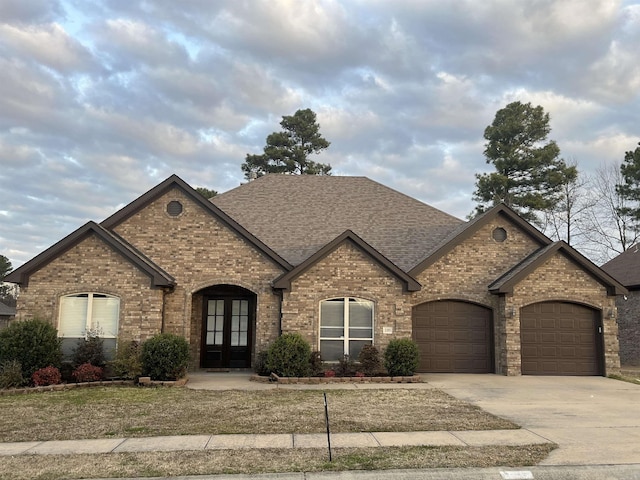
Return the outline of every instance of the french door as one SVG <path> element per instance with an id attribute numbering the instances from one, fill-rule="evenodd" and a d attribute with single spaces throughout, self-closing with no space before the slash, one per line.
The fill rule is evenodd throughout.
<path id="1" fill-rule="evenodd" d="M 205 368 L 249 368 L 251 360 L 252 330 L 255 308 L 254 299 L 250 297 L 230 296 L 209 296 L 204 298 L 202 351 L 201 366 Z"/>

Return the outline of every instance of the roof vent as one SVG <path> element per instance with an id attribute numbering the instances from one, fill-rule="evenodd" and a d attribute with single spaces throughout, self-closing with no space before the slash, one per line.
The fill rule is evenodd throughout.
<path id="1" fill-rule="evenodd" d="M 494 229 L 492 233 L 492 237 L 495 241 L 500 243 L 504 242 L 507 238 L 507 233 L 505 229 L 501 227 L 499 227 Z"/>
<path id="2" fill-rule="evenodd" d="M 182 204 L 178 201 L 172 201 L 167 204 L 166 210 L 169 216 L 175 217 L 179 216 L 183 212 L 183 208 Z"/>

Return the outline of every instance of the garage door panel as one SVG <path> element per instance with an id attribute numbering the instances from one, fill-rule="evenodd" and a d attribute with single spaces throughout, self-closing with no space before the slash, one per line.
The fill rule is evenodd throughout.
<path id="1" fill-rule="evenodd" d="M 522 308 L 520 313 L 521 327 L 521 338 L 522 374 L 560 375 L 600 375 L 599 353 L 596 330 L 599 322 L 599 316 L 596 310 L 580 305 L 567 302 L 544 302 Z"/>
<path id="2" fill-rule="evenodd" d="M 487 373 L 493 371 L 491 310 L 474 304 L 456 301 L 436 301 L 416 306 L 413 310 L 413 337 L 420 349 L 421 357 L 418 372 L 446 372 Z"/>

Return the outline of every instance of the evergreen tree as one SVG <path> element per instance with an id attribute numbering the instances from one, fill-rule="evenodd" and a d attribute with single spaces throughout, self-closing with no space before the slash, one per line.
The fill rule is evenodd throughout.
<path id="1" fill-rule="evenodd" d="M 258 177 L 268 173 L 309 174 L 314 175 L 330 175 L 331 165 L 319 163 L 309 160 L 310 154 L 316 154 L 329 147 L 330 142 L 323 138 L 319 131 L 319 125 L 316 121 L 316 115 L 311 109 L 299 110 L 292 116 L 284 116 L 280 124 L 284 130 L 280 132 L 274 132 L 267 137 L 264 153 L 259 155 L 247 154 L 245 161 L 241 167 L 247 179 L 251 179 L 254 175 Z"/>
<path id="2" fill-rule="evenodd" d="M 616 190 L 619 195 L 630 204 L 626 205 L 617 209 L 618 214 L 629 216 L 633 223 L 636 230 L 640 229 L 640 142 L 635 150 L 625 152 L 624 162 L 620 166 L 620 172 L 622 176 L 622 181 L 616 185 Z"/>
<path id="3" fill-rule="evenodd" d="M 2 281 L 6 275 L 12 271 L 12 265 L 10 261 L 6 256 L 2 255 L 0 255 L 0 281 Z"/>
<path id="4" fill-rule="evenodd" d="M 209 189 L 205 187 L 196 187 L 195 190 L 207 199 L 209 199 L 217 195 L 217 191 Z"/>
<path id="5" fill-rule="evenodd" d="M 476 208 L 476 213 L 481 213 L 502 202 L 514 209 L 527 220 L 540 223 L 535 213 L 548 211 L 554 207 L 561 195 L 563 186 L 577 178 L 577 170 L 575 166 L 567 166 L 563 159 L 559 158 L 560 151 L 555 141 L 546 141 L 550 132 L 549 114 L 544 112 L 541 106 L 534 107 L 529 103 L 513 102 L 497 112 L 493 123 L 485 129 L 484 137 L 487 141 L 484 152 L 486 162 L 494 165 L 496 172 L 484 174 L 476 174 L 477 181 L 473 199 L 480 203 Z"/>

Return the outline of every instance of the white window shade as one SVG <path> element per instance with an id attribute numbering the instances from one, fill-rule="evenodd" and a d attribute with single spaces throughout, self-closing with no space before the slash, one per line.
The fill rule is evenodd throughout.
<path id="1" fill-rule="evenodd" d="M 62 297 L 60 301 L 60 313 L 58 327 L 58 336 L 68 338 L 84 338 L 88 330 L 95 330 L 100 338 L 116 338 L 118 333 L 119 313 L 120 300 L 118 298 L 102 294 L 85 293 Z"/>
<path id="2" fill-rule="evenodd" d="M 92 311 L 91 328 L 96 331 L 99 337 L 104 338 L 113 338 L 117 337 L 118 331 L 119 307 L 119 299 L 114 297 L 98 296 L 94 295 L 92 305 Z"/>
<path id="3" fill-rule="evenodd" d="M 88 295 L 74 296 L 62 297 L 60 305 L 60 314 L 58 330 L 58 335 L 61 337 L 77 338 L 84 337 L 86 329 L 87 312 L 88 304 Z"/>

